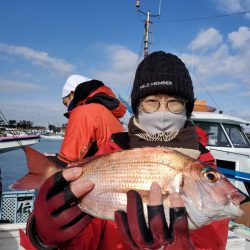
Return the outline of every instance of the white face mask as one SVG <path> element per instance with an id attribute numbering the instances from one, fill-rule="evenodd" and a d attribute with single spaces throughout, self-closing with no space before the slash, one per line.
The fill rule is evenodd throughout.
<path id="1" fill-rule="evenodd" d="M 177 114 L 169 112 L 159 112 L 147 113 L 140 111 L 139 110 L 138 117 L 138 122 L 141 128 L 146 132 L 152 134 L 166 132 L 173 132 L 182 129 L 184 126 L 187 118 L 186 117 L 186 110 L 185 108 L 182 112 Z"/>

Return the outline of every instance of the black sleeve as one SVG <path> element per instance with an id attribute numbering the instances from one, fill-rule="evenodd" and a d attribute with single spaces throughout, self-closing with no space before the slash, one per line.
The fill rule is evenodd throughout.
<path id="1" fill-rule="evenodd" d="M 60 159 L 57 158 L 58 154 L 54 155 L 56 156 L 47 156 L 47 160 L 48 159 L 53 162 L 60 166 L 61 167 L 65 168 L 66 167 L 68 163 L 65 162 L 60 160 Z"/>

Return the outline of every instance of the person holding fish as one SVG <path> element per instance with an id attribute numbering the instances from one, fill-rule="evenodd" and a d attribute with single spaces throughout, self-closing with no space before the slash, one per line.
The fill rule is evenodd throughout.
<path id="1" fill-rule="evenodd" d="M 117 145 L 123 149 L 149 147 L 147 146 L 160 147 L 169 147 L 175 149 L 182 149 L 187 154 L 214 167 L 216 162 L 210 153 L 198 139 L 200 133 L 200 129 L 196 129 L 189 120 L 191 116 L 194 105 L 194 96 L 192 80 L 184 63 L 176 56 L 162 51 L 161 51 L 151 53 L 138 66 L 131 95 L 131 105 L 135 115 L 129 121 L 127 134 L 121 133 L 113 134 L 111 142 L 104 147 L 98 154 L 102 154 L 106 152 L 111 152 L 117 149 Z M 223 219 L 189 232 L 190 239 L 195 249 L 210 249 L 223 250 L 226 246 L 228 231 L 228 219 Z M 136 244 L 137 242 L 129 236 L 129 232 L 124 232 L 123 237 L 127 243 Z M 127 227 L 130 228 L 133 222 L 127 221 Z M 209 204 L 202 204 L 205 206 Z"/>
<path id="2" fill-rule="evenodd" d="M 228 218 L 240 215 L 239 204 L 246 198 L 224 176 L 216 170 L 214 159 L 207 149 L 199 142 L 197 130 L 189 120 L 194 106 L 194 97 L 192 80 L 184 63 L 177 56 L 161 51 L 157 51 L 150 54 L 140 63 L 136 71 L 131 97 L 132 108 L 135 114 L 130 120 L 128 127 L 128 132 L 114 133 L 94 157 L 70 164 L 63 170 L 42 155 L 31 149 L 26 149 L 27 158 L 29 163 L 30 174 L 13 185 L 14 188 L 20 187 L 40 188 L 35 203 L 34 209 L 27 223 L 27 236 L 22 233 L 21 238 L 21 244 L 28 249 L 87 249 L 125 249 L 201 250 L 225 250 L 228 231 Z M 43 162 L 43 168 L 37 163 Z"/>

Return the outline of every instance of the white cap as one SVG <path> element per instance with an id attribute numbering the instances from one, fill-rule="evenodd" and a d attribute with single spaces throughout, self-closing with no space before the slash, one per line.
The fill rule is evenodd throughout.
<path id="1" fill-rule="evenodd" d="M 78 75 L 70 75 L 72 76 L 68 77 L 63 87 L 62 92 L 62 98 L 66 97 L 67 96 L 72 92 L 70 91 L 75 91 L 76 87 L 81 83 L 83 82 L 90 81 L 91 79 L 84 76 Z"/>

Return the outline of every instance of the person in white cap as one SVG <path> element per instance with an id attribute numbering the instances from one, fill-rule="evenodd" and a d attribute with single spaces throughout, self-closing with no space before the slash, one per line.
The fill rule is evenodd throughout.
<path id="1" fill-rule="evenodd" d="M 62 97 L 64 105 L 67 107 L 67 111 L 64 115 L 69 119 L 66 127 L 65 136 L 59 153 L 56 158 L 62 163 L 66 164 L 80 160 L 86 157 L 94 155 L 97 151 L 106 141 L 110 137 L 112 133 L 122 131 L 124 130 L 119 118 L 123 117 L 126 111 L 125 107 L 115 96 L 111 89 L 98 80 L 92 80 L 87 77 L 79 75 L 72 75 L 67 78 L 62 90 Z"/>
<path id="2" fill-rule="evenodd" d="M 72 76 L 68 77 L 63 87 L 62 92 L 62 96 L 63 104 L 67 107 L 68 107 L 70 103 L 73 99 L 75 90 L 77 86 L 81 83 L 88 81 L 92 80 L 91 79 L 87 77 L 80 75 L 70 75 Z"/>

